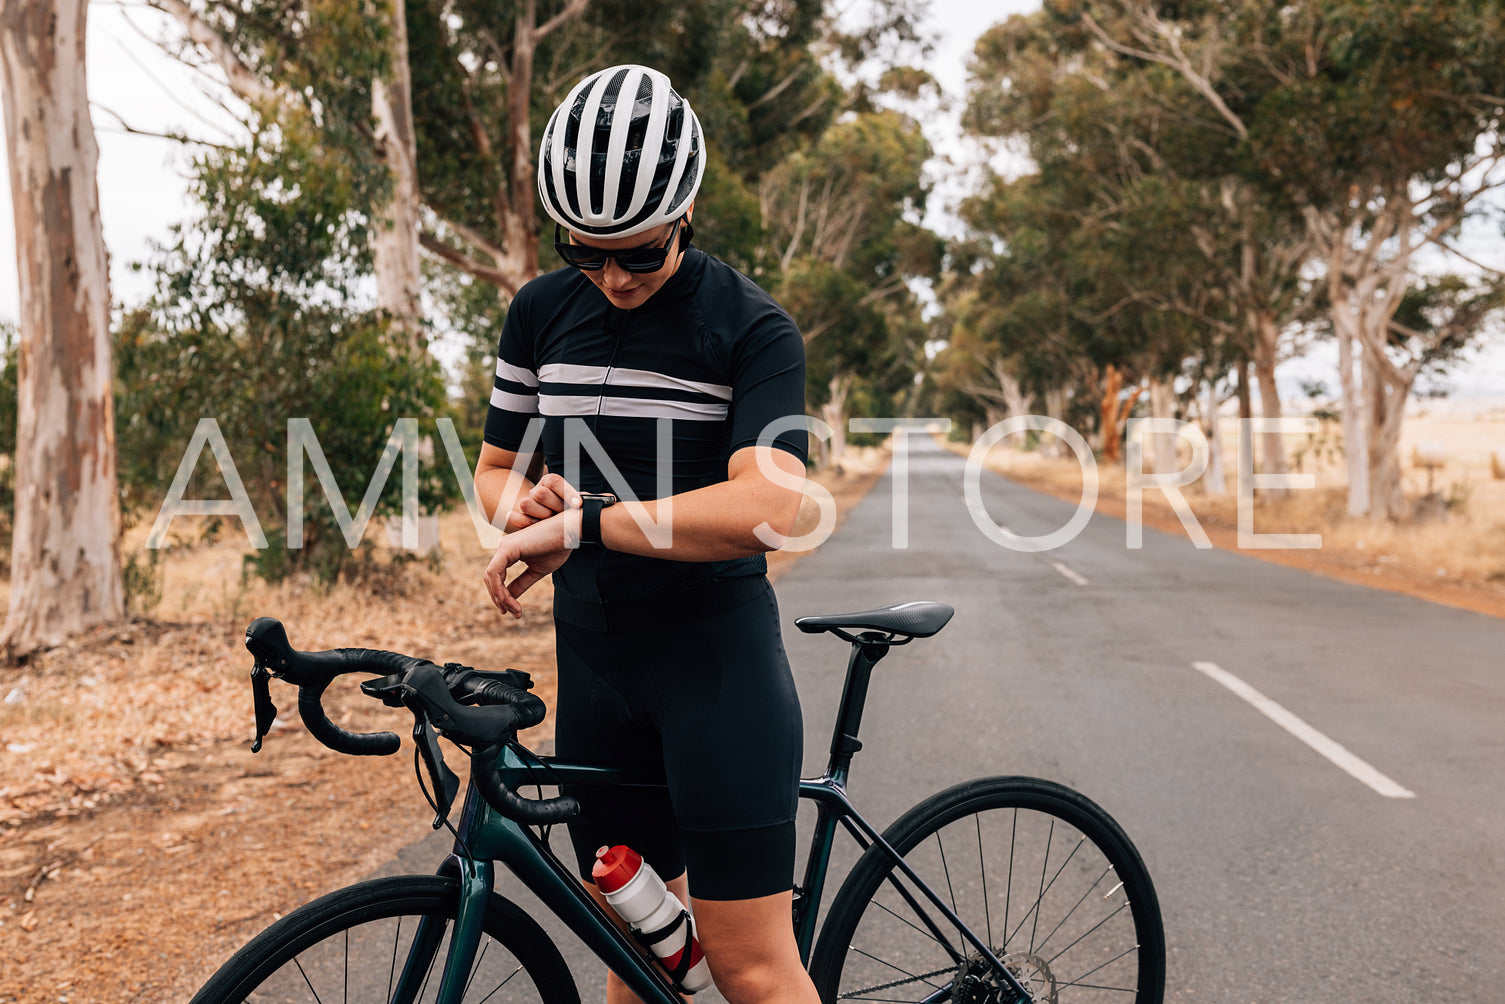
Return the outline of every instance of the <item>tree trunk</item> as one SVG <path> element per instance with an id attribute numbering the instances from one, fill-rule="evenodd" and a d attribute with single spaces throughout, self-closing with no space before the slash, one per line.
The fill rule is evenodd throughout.
<path id="1" fill-rule="evenodd" d="M 853 376 L 836 376 L 830 380 L 830 396 L 826 404 L 821 406 L 821 417 L 832 430 L 828 451 L 826 455 L 826 466 L 839 472 L 845 456 L 847 446 L 846 433 L 846 403 L 854 380 Z"/>
<path id="2" fill-rule="evenodd" d="M 0 97 L 5 117 L 19 269 L 21 346 L 19 354 L 15 513 L 10 607 L 0 644 L 14 657 L 56 645 L 94 625 L 120 618 L 125 612 L 119 546 L 120 516 L 117 495 L 107 261 L 99 211 L 96 145 L 87 100 L 85 62 L 87 0 L 58 0 L 53 4 L 0 0 Z"/>
<path id="3" fill-rule="evenodd" d="M 1401 478 L 1399 445 L 1405 407 L 1412 381 L 1405 379 L 1406 374 L 1384 359 L 1376 361 L 1373 353 L 1365 353 L 1364 375 L 1369 407 L 1369 492 L 1374 514 L 1395 521 L 1408 515 Z"/>
<path id="4" fill-rule="evenodd" d="M 1255 350 L 1253 362 L 1261 400 L 1261 416 L 1267 419 L 1280 419 L 1283 414 L 1275 375 L 1279 329 L 1272 316 L 1260 312 L 1253 320 Z M 1269 474 L 1286 474 L 1287 466 L 1282 433 L 1272 431 L 1262 434 L 1260 454 L 1262 472 Z"/>
<path id="5" fill-rule="evenodd" d="M 378 306 L 388 312 L 396 329 L 406 335 L 415 346 L 422 344 L 421 266 L 419 253 L 420 199 L 416 164 L 417 152 L 411 104 L 411 85 L 404 0 L 388 0 L 391 27 L 388 74 L 373 81 L 372 109 L 376 124 L 376 140 L 391 178 L 391 194 L 387 203 L 379 208 L 372 226 L 372 246 Z"/>
<path id="6" fill-rule="evenodd" d="M 1250 368 L 1248 362 L 1243 362 L 1237 368 L 1237 382 L 1236 393 L 1239 404 L 1238 412 L 1240 420 L 1249 420 L 1252 416 L 1252 398 L 1250 388 Z"/>
<path id="7" fill-rule="evenodd" d="M 1219 421 L 1219 411 L 1220 403 L 1217 391 L 1217 379 L 1208 380 L 1206 419 L 1205 423 L 1207 440 L 1209 445 L 1209 464 L 1202 481 L 1205 493 L 1212 496 L 1224 496 L 1227 490 L 1224 458 L 1221 442 L 1221 433 Z"/>
<path id="8" fill-rule="evenodd" d="M 1043 395 L 1046 416 L 1064 423 L 1066 406 L 1066 393 L 1064 389 L 1057 387 L 1046 390 Z M 1064 457 L 1066 448 L 1062 441 L 1055 436 L 1047 435 L 1042 437 L 1041 453 L 1046 457 L 1053 459 Z"/>
<path id="9" fill-rule="evenodd" d="M 1151 435 L 1150 450 L 1152 472 L 1158 474 L 1171 474 L 1178 471 L 1177 450 L 1179 438 L 1176 433 L 1162 433 Z M 1171 381 L 1152 378 L 1149 382 L 1151 417 L 1170 419 L 1175 418 L 1176 396 Z"/>
<path id="10" fill-rule="evenodd" d="M 1354 517 L 1367 516 L 1370 510 L 1368 428 L 1363 389 L 1356 369 L 1363 355 L 1361 346 L 1358 360 L 1354 357 L 1355 338 L 1347 331 L 1339 329 L 1337 333 L 1339 352 L 1339 371 L 1341 394 L 1341 418 L 1345 467 L 1348 481 L 1347 514 Z"/>

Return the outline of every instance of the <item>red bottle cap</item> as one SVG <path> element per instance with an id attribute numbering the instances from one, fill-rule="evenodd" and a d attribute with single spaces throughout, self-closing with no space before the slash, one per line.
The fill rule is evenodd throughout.
<path id="1" fill-rule="evenodd" d="M 601 847 L 596 853 L 597 860 L 592 869 L 592 877 L 600 890 L 605 893 L 615 892 L 624 886 L 636 876 L 643 861 L 641 856 L 623 844 L 611 847 Z"/>

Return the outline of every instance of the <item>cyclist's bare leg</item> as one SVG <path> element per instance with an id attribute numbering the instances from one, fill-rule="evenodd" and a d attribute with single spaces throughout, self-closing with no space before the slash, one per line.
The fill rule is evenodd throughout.
<path id="1" fill-rule="evenodd" d="M 800 960 L 792 925 L 792 893 L 788 892 L 746 900 L 694 900 L 692 907 L 701 943 L 717 988 L 731 1004 L 761 1004 L 765 1002 L 805 1002 L 819 1004 L 819 998 Z"/>
<path id="2" fill-rule="evenodd" d="M 628 989 L 615 973 L 609 971 L 607 981 L 607 1004 L 641 1004 L 641 999 Z M 597 887 L 593 884 L 587 883 L 587 888 L 593 897 L 600 903 L 617 925 L 624 931 L 628 930 L 626 923 L 618 916 Z M 682 873 L 679 877 L 665 881 L 666 885 L 682 903 L 690 902 L 688 891 L 687 876 Z M 694 999 L 689 996 L 682 997 L 688 1003 Z"/>

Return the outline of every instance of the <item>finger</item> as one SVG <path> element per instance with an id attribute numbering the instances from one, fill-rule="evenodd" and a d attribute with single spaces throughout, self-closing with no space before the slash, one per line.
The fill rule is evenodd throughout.
<path id="1" fill-rule="evenodd" d="M 516 510 L 512 510 L 508 512 L 505 521 L 504 528 L 510 531 L 524 528 L 533 524 L 538 521 L 536 519 Z"/>
<path id="2" fill-rule="evenodd" d="M 507 586 L 507 590 L 514 602 L 534 584 L 544 578 L 547 573 L 541 572 L 528 568 L 515 577 Z"/>
<path id="3" fill-rule="evenodd" d="M 508 568 L 517 561 L 517 556 L 508 545 L 506 537 L 499 544 L 483 575 L 483 580 L 493 604 L 502 612 L 520 616 L 520 607 L 505 585 L 505 577 Z"/>
<path id="4" fill-rule="evenodd" d="M 519 500 L 517 509 L 534 520 L 549 518 L 564 507 L 562 501 L 551 495 L 546 499 L 536 499 L 530 496 Z"/>
<path id="5" fill-rule="evenodd" d="M 506 589 L 501 579 L 489 565 L 482 578 L 488 595 L 494 605 L 503 613 L 507 612 L 505 600 Z"/>
<path id="6" fill-rule="evenodd" d="M 555 497 L 560 500 L 560 507 L 575 507 L 580 504 L 579 493 L 573 486 L 560 475 L 556 473 L 545 474 L 534 489 L 545 488 Z"/>

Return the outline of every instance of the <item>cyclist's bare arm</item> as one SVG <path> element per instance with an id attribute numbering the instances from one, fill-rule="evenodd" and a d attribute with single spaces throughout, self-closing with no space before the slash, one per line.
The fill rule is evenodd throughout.
<path id="1" fill-rule="evenodd" d="M 616 505 L 601 511 L 601 543 L 610 550 L 687 561 L 710 561 L 749 556 L 777 549 L 794 528 L 803 494 L 805 465 L 798 457 L 778 448 L 745 447 L 733 454 L 728 463 L 728 481 L 676 495 L 668 500 Z M 639 526 L 632 512 L 636 509 L 654 523 L 664 515 L 666 503 L 670 506 L 672 534 L 667 548 L 653 546 L 658 534 Z M 772 466 L 781 474 L 776 481 L 758 464 L 757 451 L 764 451 L 764 466 Z M 767 525 L 760 535 L 758 528 Z"/>
<path id="2" fill-rule="evenodd" d="M 545 467 L 541 453 L 521 454 L 483 443 L 473 479 L 478 499 L 489 521 L 506 531 L 518 529 L 547 514 L 539 513 L 528 515 L 528 496 L 545 476 Z M 497 519 L 499 513 L 509 514 L 505 525 Z"/>
<path id="3" fill-rule="evenodd" d="M 685 561 L 709 561 L 748 556 L 778 548 L 794 527 L 803 493 L 804 465 L 800 459 L 779 449 L 747 447 L 734 454 L 728 464 L 729 480 L 658 501 L 616 504 L 600 512 L 601 541 L 608 549 Z M 582 511 L 573 505 L 503 536 L 482 578 L 497 609 L 517 617 L 522 613 L 518 598 L 536 582 L 563 565 L 580 539 Z M 759 466 L 757 450 L 767 450 L 764 462 L 778 472 L 773 478 Z M 508 570 L 520 562 L 526 567 L 509 583 Z M 634 512 L 645 518 L 646 530 L 634 517 Z"/>

